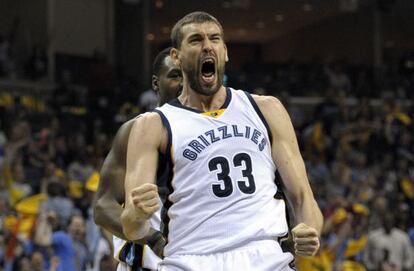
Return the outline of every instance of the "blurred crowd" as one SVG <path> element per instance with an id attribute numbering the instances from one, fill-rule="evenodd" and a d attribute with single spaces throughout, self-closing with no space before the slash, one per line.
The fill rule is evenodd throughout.
<path id="1" fill-rule="evenodd" d="M 413 110 L 412 101 L 404 100 L 396 100 L 393 93 L 387 93 L 376 103 L 369 99 L 357 99 L 354 104 L 350 103 L 341 92 L 328 91 L 327 97 L 308 115 L 298 107 L 289 104 L 289 99 L 285 100 L 297 130 L 310 181 L 325 218 L 325 222 L 322 239 L 322 247 L 320 253 L 312 259 L 299 259 L 299 270 L 414 270 L 414 254 L 413 250 L 414 236 L 414 186 Z"/>
<path id="2" fill-rule="evenodd" d="M 110 134 L 96 129 L 92 139 L 87 139 L 87 126 L 89 122 L 85 108 L 65 105 L 57 112 L 49 102 L 28 95 L 14 96 L 4 93 L 0 95 L 0 116 L 1 121 L 0 138 L 0 215 L 0 270 L 113 270 L 110 237 L 104 235 L 93 221 L 91 204 L 99 182 L 99 169 L 103 159 L 110 148 Z M 52 100 L 55 105 L 61 97 Z"/>
<path id="3" fill-rule="evenodd" d="M 229 68 L 226 78 L 229 86 L 248 90 L 257 94 L 267 94 L 279 97 L 288 110 L 295 127 L 311 184 L 325 218 L 321 250 L 315 257 L 297 259 L 298 270 L 362 270 L 414 270 L 414 125 L 412 117 L 414 113 L 414 62 L 408 54 L 401 61 L 378 70 L 358 65 L 348 65 L 342 62 L 298 64 L 294 62 L 268 65 L 249 65 L 244 69 Z M 0 270 L 94 270 L 99 271 L 114 270 L 115 263 L 112 256 L 111 236 L 101 230 L 94 224 L 91 204 L 99 182 L 99 169 L 110 148 L 115 133 L 120 124 L 138 114 L 151 109 L 156 105 L 156 96 L 151 90 L 139 92 L 133 81 L 113 79 L 113 72 L 103 56 L 97 52 L 94 56 L 89 76 L 91 80 L 85 85 L 74 84 L 72 72 L 63 70 L 55 92 L 44 96 L 11 93 L 0 89 Z M 0 78 L 28 78 L 36 80 L 47 75 L 47 62 L 44 52 L 36 47 L 26 64 L 18 66 L 7 38 L 0 36 Z M 293 96 L 324 97 L 316 102 L 294 100 Z"/>

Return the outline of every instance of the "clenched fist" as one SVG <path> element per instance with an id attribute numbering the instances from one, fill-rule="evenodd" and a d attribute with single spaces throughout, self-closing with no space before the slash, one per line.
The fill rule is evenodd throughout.
<path id="1" fill-rule="evenodd" d="M 159 202 L 158 189 L 156 185 L 152 184 L 146 183 L 132 190 L 129 194 L 130 198 L 126 204 L 125 208 L 121 215 L 121 223 L 123 228 L 123 232 L 125 236 L 129 240 L 136 240 L 141 239 L 145 237 L 149 230 L 149 225 L 148 220 L 159 208 Z"/>
<path id="2" fill-rule="evenodd" d="M 159 208 L 159 202 L 158 189 L 156 185 L 147 183 L 140 186 L 134 189 L 130 192 L 131 200 L 135 210 L 136 219 L 141 220 L 145 220 L 150 218 Z"/>
<path id="3" fill-rule="evenodd" d="M 314 256 L 319 249 L 320 245 L 319 238 L 317 230 L 303 223 L 300 223 L 291 230 L 294 244 L 295 254 L 299 256 Z"/>

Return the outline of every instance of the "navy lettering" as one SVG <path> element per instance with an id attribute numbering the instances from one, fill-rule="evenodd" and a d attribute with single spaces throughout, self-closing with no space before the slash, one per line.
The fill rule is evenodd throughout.
<path id="1" fill-rule="evenodd" d="M 266 140 L 264 137 L 261 142 L 258 146 L 260 151 L 264 151 L 263 150 L 266 145 Z"/>
<path id="2" fill-rule="evenodd" d="M 256 144 L 258 144 L 258 139 L 261 134 L 261 132 L 257 131 L 259 130 L 254 129 L 251 140 Z"/>
<path id="3" fill-rule="evenodd" d="M 219 127 L 218 129 L 221 133 L 222 131 L 222 139 L 228 138 L 233 136 L 230 134 L 228 134 L 227 130 L 227 126 L 221 126 L 223 127 Z"/>
<path id="4" fill-rule="evenodd" d="M 246 126 L 246 129 L 245 138 L 249 138 L 250 136 L 250 127 Z"/>
<path id="5" fill-rule="evenodd" d="M 189 146 L 195 151 L 198 153 L 200 153 L 204 148 L 205 150 L 205 145 L 204 147 L 201 143 L 196 140 L 192 140 L 188 145 Z"/>
<path id="6" fill-rule="evenodd" d="M 237 127 L 237 125 L 232 125 L 233 129 L 233 135 L 236 137 L 243 137 L 243 133 L 239 133 Z"/>
<path id="7" fill-rule="evenodd" d="M 263 151 L 269 143 L 268 140 L 261 131 L 254 127 L 248 126 L 229 125 L 225 125 L 205 132 L 192 139 L 188 144 L 186 148 L 183 152 L 183 156 L 191 161 L 195 161 L 198 157 L 199 154 L 203 153 L 210 145 L 214 145 L 213 143 L 220 141 L 220 140 L 229 138 L 236 137 L 244 138 L 251 141 L 257 146 L 260 151 Z"/>
<path id="8" fill-rule="evenodd" d="M 215 130 L 210 130 L 206 132 L 205 131 L 205 135 L 210 137 L 211 141 L 211 143 L 212 143 L 216 142 L 220 140 L 220 138 L 215 136 L 214 131 Z"/>
<path id="9" fill-rule="evenodd" d="M 210 144 L 207 140 L 203 135 L 198 136 L 198 138 L 207 146 L 211 145 Z"/>
<path id="10" fill-rule="evenodd" d="M 188 159 L 194 161 L 197 157 L 198 156 L 197 153 L 191 150 L 187 149 L 185 149 L 183 153 L 183 156 Z"/>

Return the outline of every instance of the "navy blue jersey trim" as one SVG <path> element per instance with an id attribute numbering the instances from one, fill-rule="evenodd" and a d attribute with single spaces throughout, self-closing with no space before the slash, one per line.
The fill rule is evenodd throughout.
<path id="1" fill-rule="evenodd" d="M 123 247 L 120 252 L 119 255 L 119 259 L 120 261 L 125 263 L 130 266 L 135 270 L 136 269 L 142 265 L 143 255 L 144 250 L 143 245 L 137 244 L 135 244 L 131 242 L 127 242 Z"/>
<path id="2" fill-rule="evenodd" d="M 159 194 L 163 203 L 171 191 L 169 187 L 170 177 L 171 154 L 172 138 L 172 134 L 171 127 L 168 120 L 162 112 L 157 109 L 155 109 L 152 111 L 160 115 L 163 125 L 167 131 L 167 144 L 166 149 L 164 154 L 159 153 L 159 159 L 157 173 L 157 185 L 159 188 Z"/>
<path id="3" fill-rule="evenodd" d="M 296 268 L 295 262 L 295 259 L 294 259 L 289 263 L 289 267 L 294 271 L 298 270 Z"/>
<path id="4" fill-rule="evenodd" d="M 132 242 L 127 242 L 122 248 L 119 254 L 119 260 L 122 262 L 126 263 L 126 259 L 128 254 L 129 253 L 131 248 L 133 244 Z"/>
<path id="5" fill-rule="evenodd" d="M 274 181 L 277 187 L 277 191 L 275 195 L 274 196 L 275 199 L 280 199 L 285 201 L 285 211 L 286 219 L 288 226 L 289 229 L 290 227 L 290 216 L 289 212 L 288 203 L 285 192 L 284 191 L 284 187 L 283 183 L 282 178 L 280 175 L 279 171 L 276 171 L 275 174 L 275 181 Z"/>
<path id="6" fill-rule="evenodd" d="M 167 131 L 168 140 L 167 143 L 165 155 L 166 158 L 171 157 L 171 153 L 172 137 L 172 132 L 170 124 L 168 120 L 165 116 L 160 110 L 156 109 L 154 109 L 153 112 L 158 113 L 160 116 L 163 124 Z"/>
<path id="7" fill-rule="evenodd" d="M 294 253 L 288 249 L 290 249 L 291 248 L 285 246 L 283 240 L 289 237 L 289 232 L 291 228 L 290 221 L 290 216 L 287 199 L 283 189 L 283 184 L 282 179 L 279 172 L 277 170 L 275 173 L 275 179 L 274 181 L 277 187 L 277 191 L 275 195 L 274 196 L 275 199 L 279 200 L 283 200 L 285 203 L 285 217 L 288 227 L 288 231 L 285 235 L 278 237 L 278 241 L 281 246 L 283 252 L 287 252 Z"/>
<path id="8" fill-rule="evenodd" d="M 259 108 L 257 104 L 254 100 L 250 93 L 249 93 L 245 91 L 244 92 L 248 98 L 252 105 L 259 117 L 262 121 L 266 128 L 268 135 L 270 141 L 269 144 L 272 145 L 272 134 L 269 126 L 265 118 Z"/>
<path id="9" fill-rule="evenodd" d="M 204 112 L 198 109 L 189 107 L 184 105 L 176 98 L 177 99 L 174 99 L 169 102 L 168 103 L 173 106 L 180 108 L 196 113 L 202 113 Z"/>
<path id="10" fill-rule="evenodd" d="M 186 106 L 184 105 L 176 98 L 167 103 L 173 106 L 181 108 L 192 112 L 199 113 L 205 113 L 204 111 Z M 226 109 L 230 103 L 232 96 L 232 94 L 230 88 L 226 88 L 226 97 L 225 101 L 221 107 L 219 108 L 222 109 Z"/>
<path id="11" fill-rule="evenodd" d="M 163 232 L 164 236 L 168 243 L 169 223 L 170 219 L 168 215 L 168 211 L 172 204 L 168 197 L 173 191 L 172 182 L 174 175 L 173 169 L 174 167 L 171 150 L 172 146 L 172 132 L 170 124 L 168 120 L 165 116 L 160 110 L 154 109 L 154 111 L 160 115 L 163 125 L 167 129 L 168 139 L 167 145 L 162 165 L 160 165 L 164 168 L 159 168 L 157 172 L 162 172 L 157 180 L 157 184 L 159 188 L 160 197 L 163 203 L 163 207 L 161 213 L 161 227 L 160 231 Z"/>
<path id="12" fill-rule="evenodd" d="M 226 99 L 224 103 L 223 104 L 220 109 L 226 109 L 230 103 L 232 98 L 232 93 L 230 88 L 226 88 Z"/>

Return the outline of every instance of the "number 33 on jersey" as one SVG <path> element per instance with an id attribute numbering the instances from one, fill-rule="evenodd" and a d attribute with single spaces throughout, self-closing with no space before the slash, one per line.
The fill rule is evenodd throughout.
<path id="1" fill-rule="evenodd" d="M 204 254 L 238 247 L 254 238 L 261 239 L 284 236 L 288 231 L 285 210 L 284 200 L 277 200 L 273 198 L 278 189 L 274 181 L 276 169 L 271 153 L 271 136 L 264 118 L 250 94 L 242 91 L 228 88 L 226 101 L 221 109 L 213 112 L 203 112 L 184 106 L 177 99 L 157 109 L 168 132 L 170 156 L 170 172 L 164 184 L 168 187 L 170 193 L 164 206 L 167 209 L 163 218 L 164 230 L 170 242 L 166 245 L 164 252 L 166 256 L 174 254 Z"/>

